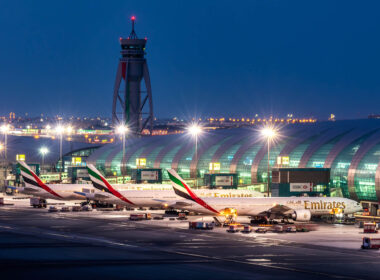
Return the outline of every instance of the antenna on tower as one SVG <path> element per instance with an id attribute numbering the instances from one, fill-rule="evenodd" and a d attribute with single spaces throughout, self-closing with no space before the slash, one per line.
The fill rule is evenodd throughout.
<path id="1" fill-rule="evenodd" d="M 138 39 L 137 35 L 136 34 L 134 29 L 135 19 L 136 19 L 135 16 L 133 16 L 131 17 L 132 25 L 132 30 L 129 36 L 130 39 Z"/>

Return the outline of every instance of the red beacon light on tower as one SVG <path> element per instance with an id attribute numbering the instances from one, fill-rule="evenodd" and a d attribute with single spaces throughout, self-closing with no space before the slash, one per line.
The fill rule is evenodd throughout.
<path id="1" fill-rule="evenodd" d="M 132 16 L 131 19 L 133 21 L 135 21 L 136 17 L 134 16 Z"/>

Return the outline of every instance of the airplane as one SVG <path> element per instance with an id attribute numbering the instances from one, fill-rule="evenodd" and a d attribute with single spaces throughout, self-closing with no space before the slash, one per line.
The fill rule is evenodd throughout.
<path id="1" fill-rule="evenodd" d="M 220 216 L 224 216 L 231 221 L 238 214 L 244 216 L 249 216 L 253 218 L 266 220 L 281 219 L 286 220 L 290 218 L 296 221 L 310 221 L 312 216 L 316 216 L 341 213 L 348 214 L 352 214 L 362 210 L 360 203 L 346 198 L 336 197 L 274 197 L 252 198 L 201 198 L 195 193 L 173 169 L 169 169 L 168 172 L 174 191 L 178 196 L 187 199 L 188 203 L 183 203 L 180 209 L 206 214 Z"/>
<path id="2" fill-rule="evenodd" d="M 118 190 L 116 185 L 111 185 L 105 178 L 96 168 L 93 164 L 88 164 L 87 167 L 89 176 L 95 188 L 100 191 L 92 193 L 84 193 L 76 192 L 77 194 L 81 194 L 90 200 L 95 200 L 115 204 L 124 205 L 132 207 L 165 207 L 174 208 L 184 202 L 187 203 L 185 199 L 179 198 L 172 190 Z M 221 190 L 217 189 L 209 190 L 200 189 L 193 191 L 202 197 L 252 197 L 258 194 L 256 191 L 243 190 Z"/>
<path id="3" fill-rule="evenodd" d="M 18 161 L 18 166 L 25 184 L 25 187 L 8 187 L 15 190 L 20 193 L 26 194 L 45 199 L 68 200 L 85 200 L 83 196 L 76 193 L 77 192 L 94 192 L 95 188 L 90 184 L 44 184 L 41 180 L 26 163 L 22 161 Z"/>

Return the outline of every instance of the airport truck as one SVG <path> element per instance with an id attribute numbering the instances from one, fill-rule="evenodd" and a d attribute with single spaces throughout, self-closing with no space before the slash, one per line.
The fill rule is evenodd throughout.
<path id="1" fill-rule="evenodd" d="M 361 248 L 364 249 L 380 249 L 380 238 L 377 238 L 363 237 L 363 240 Z"/>
<path id="2" fill-rule="evenodd" d="M 212 230 L 214 228 L 213 223 L 199 222 L 189 222 L 189 229 L 197 229 L 208 230 Z"/>
<path id="3" fill-rule="evenodd" d="M 377 228 L 377 224 L 375 223 L 364 223 L 364 228 L 363 233 L 376 233 L 378 232 Z"/>
<path id="4" fill-rule="evenodd" d="M 37 197 L 34 197 L 30 198 L 30 205 L 34 208 L 45 208 L 47 207 L 47 203 L 45 199 L 42 199 Z"/>
<path id="5" fill-rule="evenodd" d="M 151 220 L 152 218 L 150 213 L 145 213 L 141 214 L 130 214 L 130 220 L 135 221 L 147 220 Z"/>

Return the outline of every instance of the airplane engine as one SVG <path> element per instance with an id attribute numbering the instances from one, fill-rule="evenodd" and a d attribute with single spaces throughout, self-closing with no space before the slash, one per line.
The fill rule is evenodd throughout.
<path id="1" fill-rule="evenodd" d="M 311 217 L 311 212 L 308 210 L 295 210 L 293 214 L 292 215 L 292 219 L 296 221 L 301 221 L 303 222 L 310 221 Z"/>

